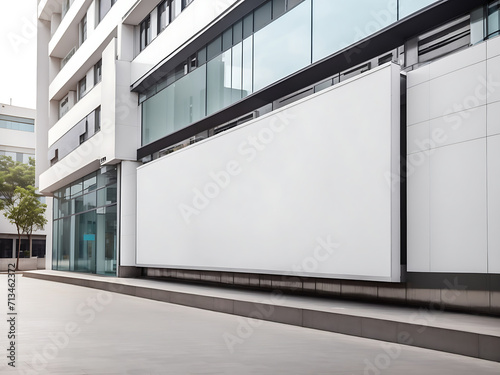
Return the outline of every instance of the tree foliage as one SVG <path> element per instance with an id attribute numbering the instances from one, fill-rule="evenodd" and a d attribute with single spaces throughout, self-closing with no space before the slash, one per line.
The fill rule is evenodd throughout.
<path id="1" fill-rule="evenodd" d="M 11 205 L 14 197 L 16 187 L 26 188 L 35 185 L 35 160 L 32 158 L 29 159 L 29 163 L 25 164 L 21 162 L 14 161 L 11 157 L 2 155 L 0 158 L 0 210 L 6 205 Z"/>
<path id="2" fill-rule="evenodd" d="M 15 225 L 18 235 L 18 251 L 16 269 L 18 268 L 19 262 L 21 242 L 21 237 L 23 234 L 28 235 L 30 244 L 30 254 L 31 252 L 31 236 L 34 231 L 43 229 L 47 221 L 44 215 L 47 205 L 39 201 L 34 187 L 30 186 L 23 188 L 18 186 L 15 189 L 10 201 L 5 203 L 4 212 L 4 216 L 8 219 L 11 224 Z"/>

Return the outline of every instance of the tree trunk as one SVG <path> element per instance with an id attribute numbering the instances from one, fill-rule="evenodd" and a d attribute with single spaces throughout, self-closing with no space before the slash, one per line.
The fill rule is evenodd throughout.
<path id="1" fill-rule="evenodd" d="M 15 270 L 16 271 L 20 270 L 19 269 L 20 254 L 21 248 L 21 235 L 18 229 L 18 247 L 17 260 Z"/>
<path id="2" fill-rule="evenodd" d="M 32 233 L 30 233 L 28 234 L 29 244 L 29 256 L 31 259 L 32 255 Z"/>

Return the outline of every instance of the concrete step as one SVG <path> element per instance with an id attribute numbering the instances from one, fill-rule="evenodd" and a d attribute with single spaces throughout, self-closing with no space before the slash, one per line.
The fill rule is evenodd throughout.
<path id="1" fill-rule="evenodd" d="M 500 362 L 500 317 L 480 316 L 444 311 L 438 304 L 429 305 L 428 309 L 365 303 L 327 298 L 286 295 L 277 289 L 271 292 L 223 288 L 215 286 L 192 284 L 170 281 L 146 279 L 131 279 L 47 270 L 25 271 L 23 276 L 34 278 L 65 283 L 186 306 L 241 316 L 241 327 L 236 334 L 243 335 L 258 324 L 258 319 L 355 336 L 452 353 L 471 357 Z"/>

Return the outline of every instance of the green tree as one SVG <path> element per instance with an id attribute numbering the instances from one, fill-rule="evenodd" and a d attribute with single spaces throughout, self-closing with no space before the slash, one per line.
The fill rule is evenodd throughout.
<path id="1" fill-rule="evenodd" d="M 47 221 L 44 215 L 47 205 L 42 203 L 39 201 L 34 187 L 28 186 L 26 189 L 21 187 L 16 187 L 10 201 L 5 203 L 4 212 L 4 216 L 8 219 L 11 224 L 15 225 L 18 235 L 18 250 L 16 268 L 18 271 L 21 245 L 21 237 L 24 233 L 29 236 L 30 257 L 32 250 L 32 240 L 31 238 L 33 231 L 43 229 Z"/>
<path id="2" fill-rule="evenodd" d="M 35 185 L 35 160 L 32 158 L 29 159 L 29 163 L 25 164 L 21 162 L 14 161 L 11 157 L 2 155 L 0 158 L 0 211 L 6 205 L 12 205 L 16 187 L 26 188 Z"/>

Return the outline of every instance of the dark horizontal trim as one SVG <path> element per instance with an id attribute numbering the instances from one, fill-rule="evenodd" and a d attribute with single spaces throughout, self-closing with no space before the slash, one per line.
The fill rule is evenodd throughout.
<path id="1" fill-rule="evenodd" d="M 407 287 L 411 288 L 430 289 L 459 289 L 470 290 L 493 291 L 500 291 L 500 274 L 487 274 L 465 273 L 452 273 L 408 272 L 406 279 Z"/>
<path id="2" fill-rule="evenodd" d="M 335 74 L 355 66 L 403 45 L 406 40 L 465 14 L 476 8 L 486 4 L 488 0 L 471 0 L 467 1 L 451 0 L 443 0 L 398 22 L 353 45 L 307 67 L 273 84 L 218 112 L 202 119 L 186 127 L 138 149 L 137 154 L 138 160 L 189 138 L 199 133 L 242 116 L 282 97 L 318 82 Z M 250 2 L 245 1 L 242 5 Z M 231 25 L 232 19 L 227 26 Z M 214 37 L 219 34 L 214 33 Z"/>

